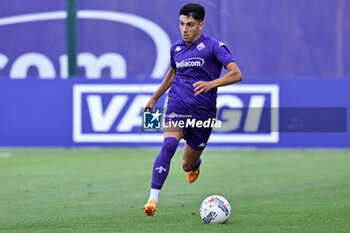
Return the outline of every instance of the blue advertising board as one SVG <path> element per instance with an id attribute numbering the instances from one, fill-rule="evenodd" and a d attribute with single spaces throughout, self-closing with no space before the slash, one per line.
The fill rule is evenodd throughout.
<path id="1" fill-rule="evenodd" d="M 242 1 L 236 0 L 198 0 L 206 9 L 203 33 L 224 42 L 230 50 L 246 77 L 265 77 L 277 79 L 281 77 L 350 77 L 350 71 L 350 48 L 350 31 L 346 29 L 350 19 L 350 5 L 344 1 L 324 0 L 298 0 L 278 2 L 271 0 L 259 2 L 251 0 Z M 179 8 L 189 1 L 133 0 L 124 1 L 104 0 L 80 0 L 78 4 L 78 55 L 79 75 L 91 79 L 145 79 L 145 81 L 162 78 L 169 66 L 169 51 L 170 45 L 181 38 L 179 27 Z M 56 1 L 38 0 L 34 1 L 14 0 L 1 0 L 0 5 L 0 77 L 23 78 L 37 77 L 49 79 L 67 78 L 67 61 L 65 36 L 66 0 Z"/>
<path id="2" fill-rule="evenodd" d="M 143 107 L 156 89 L 160 82 L 147 83 L 131 82 L 94 81 L 78 78 L 66 80 L 16 80 L 4 79 L 0 80 L 0 147 L 23 146 L 75 147 L 86 146 L 153 146 L 160 145 L 162 141 L 162 132 L 148 132 L 143 130 Z M 219 88 L 217 103 L 219 109 L 217 118 L 223 122 L 221 128 L 214 130 L 209 141 L 208 147 L 324 147 L 341 148 L 350 147 L 350 137 L 348 119 L 350 80 L 285 80 L 281 81 L 257 80 L 246 80 L 239 84 Z M 165 107 L 166 95 L 157 102 L 156 109 Z"/>

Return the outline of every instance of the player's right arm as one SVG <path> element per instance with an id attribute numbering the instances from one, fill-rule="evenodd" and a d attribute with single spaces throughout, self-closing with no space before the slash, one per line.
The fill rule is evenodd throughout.
<path id="1" fill-rule="evenodd" d="M 176 68 L 175 70 L 172 66 L 168 71 L 160 86 L 159 86 L 157 90 L 153 95 L 149 101 L 146 105 L 144 109 L 144 111 L 153 111 L 153 109 L 158 100 L 171 86 L 174 80 L 176 73 Z"/>

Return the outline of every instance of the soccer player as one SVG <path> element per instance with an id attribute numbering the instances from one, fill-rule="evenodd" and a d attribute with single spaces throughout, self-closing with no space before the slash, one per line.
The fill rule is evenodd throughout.
<path id="1" fill-rule="evenodd" d="M 171 48 L 171 66 L 160 86 L 149 101 L 145 107 L 145 111 L 152 111 L 159 98 L 171 87 L 168 96 L 168 100 L 165 121 L 169 123 L 182 120 L 184 116 L 189 116 L 193 119 L 202 120 L 211 119 L 216 117 L 216 107 L 217 87 L 229 85 L 238 82 L 242 80 L 242 76 L 240 71 L 236 65 L 231 54 L 224 44 L 213 38 L 205 35 L 201 33 L 205 12 L 204 7 L 198 4 L 189 3 L 183 6 L 179 11 L 180 27 L 182 39 L 174 43 Z M 200 172 L 201 156 L 211 133 L 212 127 L 181 127 L 178 125 L 168 124 L 168 128 L 164 128 L 164 141 L 160 152 L 156 158 L 154 163 L 152 176 L 151 189 L 149 198 L 143 209 L 145 216 L 154 216 L 158 200 L 159 193 L 168 175 L 170 166 L 170 162 L 178 146 L 179 142 L 183 137 L 186 141 L 183 156 L 183 168 L 186 173 L 187 182 L 191 183 L 196 180 Z M 222 67 L 224 67 L 229 71 L 224 76 L 220 77 Z"/>

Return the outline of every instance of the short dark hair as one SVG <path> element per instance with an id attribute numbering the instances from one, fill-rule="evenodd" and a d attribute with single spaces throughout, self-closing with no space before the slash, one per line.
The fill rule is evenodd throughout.
<path id="1" fill-rule="evenodd" d="M 195 3 L 190 3 L 185 5 L 180 9 L 179 13 L 180 17 L 182 15 L 184 15 L 188 17 L 192 16 L 192 17 L 198 21 L 202 22 L 204 20 L 205 14 L 205 8 L 199 4 Z"/>

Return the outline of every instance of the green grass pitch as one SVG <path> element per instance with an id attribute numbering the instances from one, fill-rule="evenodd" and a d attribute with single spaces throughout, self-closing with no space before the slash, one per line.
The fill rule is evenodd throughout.
<path id="1" fill-rule="evenodd" d="M 174 157 L 168 178 L 161 193 L 155 218 L 143 216 L 142 208 L 148 197 L 153 162 L 158 150 L 147 149 L 0 149 L 0 232 L 270 232 L 350 232 L 350 150 L 206 150 L 202 157 L 203 161 L 199 178 L 194 184 L 187 184 L 182 166 L 182 149 L 178 150 Z M 212 194 L 222 195 L 231 202 L 232 212 L 230 220 L 226 224 L 216 225 L 207 225 L 200 219 L 199 208 L 202 200 Z"/>

